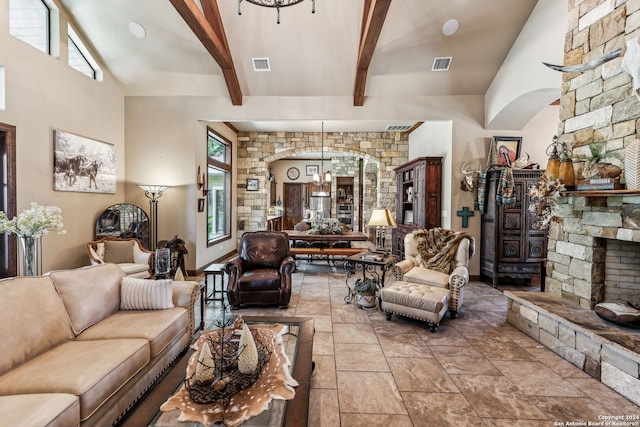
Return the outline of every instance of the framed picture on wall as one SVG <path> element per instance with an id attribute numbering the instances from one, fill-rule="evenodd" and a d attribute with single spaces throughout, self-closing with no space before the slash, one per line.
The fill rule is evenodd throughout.
<path id="1" fill-rule="evenodd" d="M 249 191 L 258 191 L 258 179 L 246 179 L 246 190 Z"/>
<path id="2" fill-rule="evenodd" d="M 522 141 L 522 137 L 508 137 L 494 136 L 492 143 L 494 146 L 491 151 L 497 154 L 497 159 L 495 159 L 495 164 L 499 166 L 510 166 L 520 155 Z"/>
<path id="3" fill-rule="evenodd" d="M 114 145 L 63 131 L 53 129 L 53 171 L 54 191 L 60 191 L 102 193 L 115 194 L 117 181 L 116 152 Z"/>
<path id="4" fill-rule="evenodd" d="M 312 176 L 319 173 L 319 166 L 317 165 L 307 165 L 306 168 L 306 175 L 308 176 Z"/>

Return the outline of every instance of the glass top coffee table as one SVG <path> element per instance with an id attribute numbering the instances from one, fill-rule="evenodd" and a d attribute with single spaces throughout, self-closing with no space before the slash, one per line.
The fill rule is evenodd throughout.
<path id="1" fill-rule="evenodd" d="M 251 418 L 241 425 L 246 426 L 294 427 L 307 425 L 310 384 L 313 367 L 312 356 L 314 325 L 313 318 L 285 317 L 241 316 L 247 324 L 283 324 L 289 326 L 289 333 L 282 337 L 286 352 L 291 362 L 291 375 L 300 383 L 295 389 L 295 398 L 289 401 L 274 399 L 271 403 L 269 409 L 257 416 Z M 138 427 L 142 426 L 157 427 L 190 427 L 203 426 L 199 423 L 178 421 L 179 410 L 164 412 L 159 411 L 160 406 L 183 385 L 188 360 L 194 350 L 190 350 L 182 356 L 127 415 L 118 425 L 118 427 Z"/>

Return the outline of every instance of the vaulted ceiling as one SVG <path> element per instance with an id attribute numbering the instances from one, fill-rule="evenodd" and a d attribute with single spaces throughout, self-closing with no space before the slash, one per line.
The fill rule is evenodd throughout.
<path id="1" fill-rule="evenodd" d="M 313 15 L 311 0 L 280 10 L 280 25 L 276 21 L 276 9 L 256 6 L 246 1 L 226 0 L 61 0 L 105 67 L 120 83 L 126 96 L 203 96 L 226 97 L 239 109 L 253 97 L 349 97 L 355 109 L 366 104 L 369 97 L 484 95 L 517 36 L 536 4 L 535 0 L 316 0 Z M 431 71 L 436 57 L 453 57 L 449 71 Z M 459 30 L 451 36 L 443 36 L 442 25 L 449 19 L 459 20 Z M 254 71 L 252 58 L 269 58 L 271 71 Z M 129 30 L 130 23 L 139 23 L 145 30 L 146 36 L 138 39 Z"/>

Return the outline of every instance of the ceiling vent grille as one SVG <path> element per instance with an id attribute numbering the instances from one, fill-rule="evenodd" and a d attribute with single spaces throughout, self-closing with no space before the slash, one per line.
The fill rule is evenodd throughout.
<path id="1" fill-rule="evenodd" d="M 392 132 L 405 132 L 411 129 L 413 127 L 410 125 L 390 125 L 386 126 L 385 131 Z"/>
<path id="2" fill-rule="evenodd" d="M 436 57 L 433 62 L 432 71 L 448 71 L 450 67 L 452 61 L 452 57 Z"/>
<path id="3" fill-rule="evenodd" d="M 258 72 L 269 71 L 270 71 L 270 63 L 268 58 L 252 58 L 253 65 L 254 71 Z"/>

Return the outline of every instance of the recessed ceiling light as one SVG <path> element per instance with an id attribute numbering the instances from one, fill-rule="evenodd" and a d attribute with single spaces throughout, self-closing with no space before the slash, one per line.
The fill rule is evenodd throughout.
<path id="1" fill-rule="evenodd" d="M 146 31 L 142 25 L 136 22 L 130 22 L 129 25 L 129 30 L 132 34 L 133 35 L 138 38 L 144 38 L 146 35 Z"/>
<path id="2" fill-rule="evenodd" d="M 446 36 L 450 36 L 454 34 L 458 29 L 459 25 L 459 22 L 455 19 L 451 19 L 447 21 L 443 25 L 442 29 L 442 33 Z"/>

